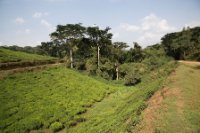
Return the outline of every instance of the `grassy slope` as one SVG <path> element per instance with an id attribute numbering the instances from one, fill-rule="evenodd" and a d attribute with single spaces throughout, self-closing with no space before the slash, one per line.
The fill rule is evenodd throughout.
<path id="1" fill-rule="evenodd" d="M 125 88 L 113 94 L 106 99 L 99 103 L 98 103 L 90 110 L 85 114 L 83 116 L 87 121 L 81 123 L 75 127 L 68 129 L 65 130 L 68 132 L 78 133 L 97 132 L 124 132 L 131 131 L 131 130 L 139 121 L 139 117 L 140 113 L 146 106 L 145 101 L 148 97 L 148 93 L 152 91 L 156 91 L 160 86 L 162 82 L 163 79 L 159 79 L 161 80 L 157 80 L 151 84 L 150 83 L 148 87 L 142 89 L 138 88 Z"/>
<path id="2" fill-rule="evenodd" d="M 22 52 L 14 51 L 2 48 L 0 48 L 0 63 L 3 62 L 9 62 L 24 61 L 28 61 L 43 60 L 49 60 L 54 59 L 53 57 L 43 56 L 34 54 L 30 54 Z"/>
<path id="3" fill-rule="evenodd" d="M 52 123 L 59 121 L 63 125 L 68 126 L 79 121 L 83 120 L 79 114 L 85 112 L 87 108 L 97 101 L 101 101 L 107 94 L 112 92 L 118 89 L 118 88 L 107 85 L 91 78 L 80 74 L 71 70 L 67 69 L 63 67 L 53 68 L 49 69 L 39 72 L 32 72 L 20 74 L 16 74 L 12 76 L 6 78 L 0 81 L 0 132 L 24 132 L 29 130 L 41 128 L 49 128 Z"/>
<path id="4" fill-rule="evenodd" d="M 39 72 L 32 72 L 21 74 L 16 74 L 0 81 L 0 106 L 3 108 L 0 108 L 0 131 L 5 132 L 23 132 L 41 128 L 46 129 L 50 128 L 56 125 L 58 121 L 62 128 L 64 125 L 69 132 L 107 132 L 105 131 L 114 132 L 122 131 L 121 132 L 131 131 L 138 122 L 141 111 L 146 107 L 145 101 L 161 86 L 163 81 L 173 68 L 174 64 L 171 63 L 145 77 L 142 83 L 134 87 L 126 87 L 109 85 L 73 71 L 62 67 L 49 69 Z M 108 93 L 116 92 L 112 94 L 107 97 Z M 102 101 L 105 96 L 106 98 Z M 94 106 L 90 106 L 94 104 Z"/>
<path id="5" fill-rule="evenodd" d="M 172 70 L 175 65 L 173 64 L 169 64 L 165 66 L 163 67 L 165 67 L 146 76 L 142 83 L 134 87 L 127 87 L 117 91 L 117 92 L 112 94 L 101 102 L 96 104 L 87 113 L 83 114 L 83 118 L 87 119 L 86 120 L 85 122 L 80 123 L 76 126 L 69 129 L 66 129 L 61 132 L 65 132 L 81 133 L 94 132 L 128 132 L 133 130 L 135 126 L 140 120 L 140 114 L 142 110 L 146 107 L 146 103 L 145 102 L 154 92 L 160 88 L 163 82 L 168 74 L 168 72 Z M 171 67 L 171 69 L 167 68 Z"/>
<path id="6" fill-rule="evenodd" d="M 178 132 L 185 133 L 189 132 L 198 133 L 200 132 L 200 82 L 199 84 L 200 78 L 200 66 L 194 65 L 189 65 L 181 64 L 177 69 L 175 77 L 173 82 L 168 82 L 170 83 L 166 86 L 170 88 L 169 92 L 175 92 L 167 96 L 164 100 L 161 107 L 159 108 L 161 109 L 156 112 L 158 118 L 155 121 L 156 131 L 159 132 Z"/>

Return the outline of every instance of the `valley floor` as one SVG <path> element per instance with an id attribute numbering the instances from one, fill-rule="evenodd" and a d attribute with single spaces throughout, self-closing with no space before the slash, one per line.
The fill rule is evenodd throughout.
<path id="1" fill-rule="evenodd" d="M 151 98 L 148 102 L 148 106 L 142 114 L 143 119 L 141 123 L 137 126 L 134 132 L 141 133 L 179 133 L 200 133 L 200 63 L 196 62 L 180 61 L 180 64 L 176 70 L 176 71 L 171 74 L 166 83 L 164 88 L 156 92 Z"/>

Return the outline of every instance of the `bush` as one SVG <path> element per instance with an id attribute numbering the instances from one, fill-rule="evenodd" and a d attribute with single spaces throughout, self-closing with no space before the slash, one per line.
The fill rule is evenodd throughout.
<path id="1" fill-rule="evenodd" d="M 81 70 L 86 70 L 86 63 L 83 61 L 76 61 L 74 64 L 76 69 Z"/>
<path id="2" fill-rule="evenodd" d="M 140 73 L 130 72 L 130 74 L 128 74 L 125 78 L 125 85 L 127 86 L 131 86 L 136 84 L 140 82 L 141 82 L 141 76 L 138 74 Z"/>
<path id="3" fill-rule="evenodd" d="M 200 61 L 200 51 L 197 51 L 193 53 L 188 56 L 187 56 L 186 60 L 191 60 Z"/>
<path id="4" fill-rule="evenodd" d="M 146 71 L 147 73 L 147 69 L 148 69 L 146 65 L 142 63 L 124 63 L 126 64 L 122 64 L 119 68 L 119 76 L 122 78 L 126 77 L 128 74 L 137 72 L 138 74 L 143 75 Z"/>
<path id="5" fill-rule="evenodd" d="M 142 62 L 143 63 L 148 67 L 150 71 L 153 70 L 155 70 L 164 65 L 171 60 L 172 60 L 172 58 L 165 55 L 160 54 L 156 53 L 152 55 L 151 54 L 146 57 Z"/>
<path id="6" fill-rule="evenodd" d="M 86 69 L 86 70 L 89 74 L 94 75 L 96 74 L 96 71 L 97 67 L 96 62 L 94 58 L 91 58 L 87 60 L 85 65 Z"/>
<path id="7" fill-rule="evenodd" d="M 62 123 L 58 122 L 55 122 L 51 124 L 50 129 L 54 132 L 58 131 L 63 128 L 63 127 Z"/>
<path id="8" fill-rule="evenodd" d="M 96 71 L 97 75 L 103 77 L 103 78 L 108 80 L 113 78 L 114 72 L 114 67 L 113 63 L 112 63 L 108 60 L 104 61 L 106 62 L 100 62 L 102 63 L 100 67 L 99 66 L 99 70 Z"/>

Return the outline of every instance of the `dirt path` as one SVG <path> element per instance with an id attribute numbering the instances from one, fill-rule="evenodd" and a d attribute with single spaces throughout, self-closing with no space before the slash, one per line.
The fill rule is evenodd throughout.
<path id="1" fill-rule="evenodd" d="M 197 130 L 190 124 L 190 120 L 185 116 L 187 115 L 183 112 L 189 107 L 190 109 L 189 104 L 187 99 L 194 99 L 192 95 L 187 95 L 185 92 L 189 89 L 197 93 L 200 93 L 197 89 L 200 85 L 200 84 L 196 83 L 195 80 L 198 80 L 199 77 L 197 77 L 199 72 L 200 67 L 200 62 L 184 61 L 179 61 L 181 66 L 181 64 L 186 64 L 187 66 L 188 67 L 180 66 L 177 68 L 176 72 L 172 73 L 167 80 L 165 87 L 158 91 L 152 96 L 148 102 L 148 106 L 144 111 L 142 114 L 142 120 L 140 123 L 133 132 L 140 133 L 145 133 L 166 132 L 182 132 L 180 133 L 189 132 L 194 132 Z M 183 85 L 185 79 L 188 83 L 186 89 L 184 88 L 186 85 Z M 183 75 L 187 75 L 188 79 L 184 78 L 183 79 Z M 193 89 L 194 83 L 192 82 L 195 82 L 196 88 L 196 90 L 194 90 L 195 86 Z M 188 84 L 192 83 L 191 84 L 190 86 Z M 191 78 L 192 76 L 193 80 Z"/>
<path id="2" fill-rule="evenodd" d="M 187 61 L 179 60 L 181 61 L 177 61 L 181 63 L 187 64 L 200 65 L 200 62 L 191 61 Z"/>

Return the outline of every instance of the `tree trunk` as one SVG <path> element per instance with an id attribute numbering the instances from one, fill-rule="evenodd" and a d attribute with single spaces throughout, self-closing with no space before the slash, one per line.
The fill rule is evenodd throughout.
<path id="1" fill-rule="evenodd" d="M 101 47 L 97 46 L 97 68 L 99 68 L 100 60 L 100 48 Z"/>
<path id="2" fill-rule="evenodd" d="M 183 59 L 185 60 L 186 53 L 187 52 L 183 51 Z"/>
<path id="3" fill-rule="evenodd" d="M 116 80 L 119 80 L 119 70 L 117 65 L 116 70 Z"/>
<path id="4" fill-rule="evenodd" d="M 70 50 L 70 63 L 72 69 L 73 67 L 73 52 L 71 48 Z"/>

